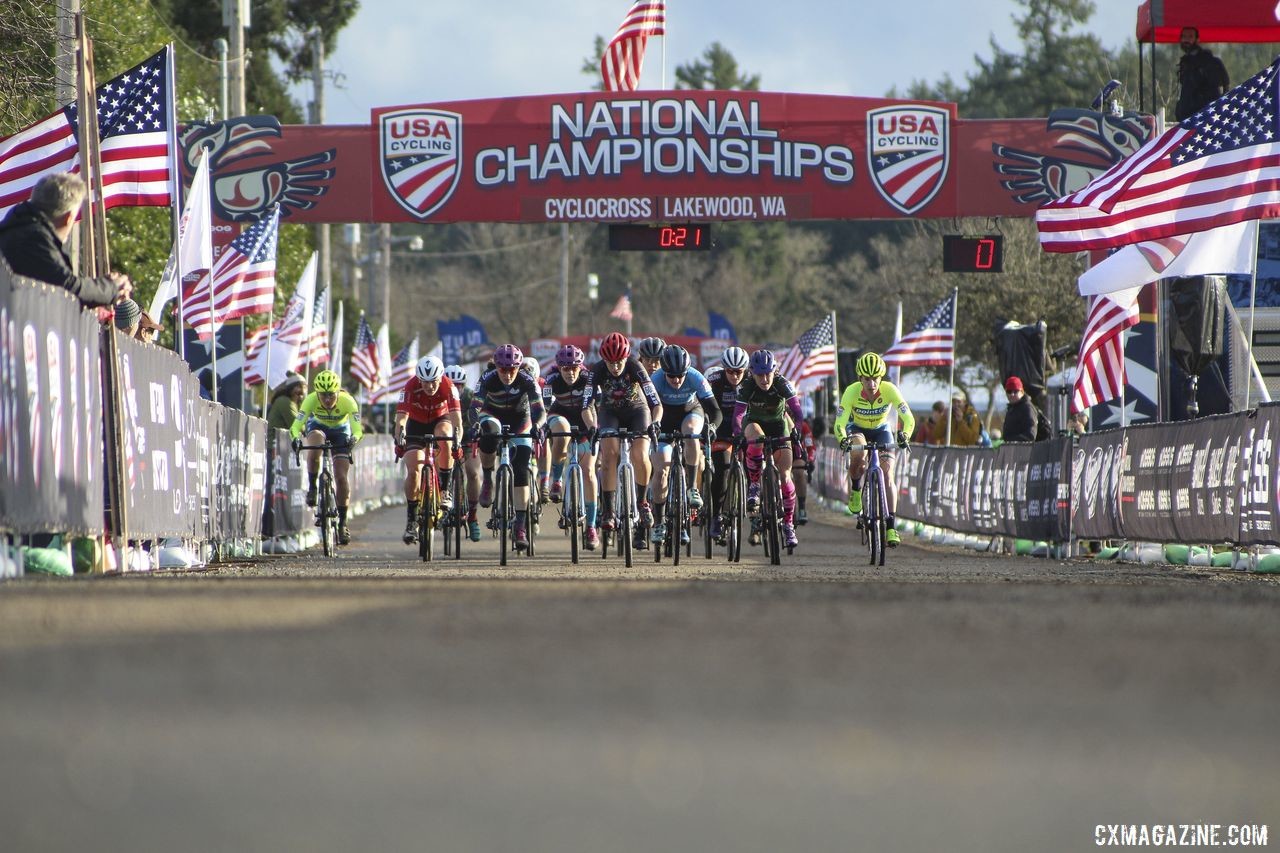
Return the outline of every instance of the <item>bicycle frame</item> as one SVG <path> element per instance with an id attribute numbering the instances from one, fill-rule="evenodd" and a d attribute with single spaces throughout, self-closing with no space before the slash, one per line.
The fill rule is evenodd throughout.
<path id="1" fill-rule="evenodd" d="M 684 447 L 685 441 L 694 437 L 680 432 L 658 434 L 655 451 L 659 456 L 662 443 L 671 446 L 672 456 L 667 475 L 667 485 L 665 521 L 667 530 L 663 540 L 654 547 L 654 560 L 659 563 L 664 552 L 672 557 L 673 565 L 679 565 L 681 545 L 679 535 L 681 531 L 690 529 L 692 525 L 687 500 Z M 666 466 L 665 460 L 658 464 Z"/>
<path id="2" fill-rule="evenodd" d="M 568 432 L 547 432 L 547 438 L 569 437 L 564 478 L 564 493 L 560 507 L 561 517 L 560 525 L 570 539 L 571 551 L 571 561 L 576 565 L 579 560 L 579 552 L 584 542 L 586 517 L 583 469 L 579 460 L 580 455 L 578 445 L 582 437 L 582 430 L 572 426 Z"/>
<path id="3" fill-rule="evenodd" d="M 778 469 L 774 455 L 777 450 L 791 447 L 791 436 L 772 437 L 762 435 L 756 438 L 743 440 L 745 445 L 761 444 L 764 452 L 760 480 L 760 497 L 761 501 L 759 513 L 760 531 L 767 556 L 774 565 L 780 564 L 781 527 L 783 520 L 783 510 L 780 469 Z M 789 555 L 793 549 L 788 548 Z"/>
<path id="4" fill-rule="evenodd" d="M 501 433 L 497 436 L 499 444 L 497 451 L 498 457 L 495 476 L 495 490 L 489 525 L 500 538 L 500 565 L 507 565 L 510 531 L 515 518 L 514 497 L 514 471 L 511 460 L 510 445 L 517 439 L 535 437 L 533 433 L 511 433 L 508 426 L 503 425 Z M 534 530 L 532 516 L 527 516 L 526 534 L 529 546 L 526 554 L 532 557 L 534 545 Z M 531 490 L 531 503 L 536 500 Z M 530 485 L 531 489 L 536 487 L 536 482 Z"/>
<path id="5" fill-rule="evenodd" d="M 632 568 L 632 540 L 639 515 L 638 509 L 634 467 L 631 461 L 632 440 L 648 434 L 635 434 L 628 430 L 609 430 L 597 431 L 595 448 L 603 438 L 617 438 L 619 442 L 619 454 L 614 511 L 615 527 L 614 535 L 618 535 L 618 550 L 623 554 L 626 567 Z M 607 557 L 610 535 L 606 530 L 606 535 L 602 537 L 602 559 Z"/>
<path id="6" fill-rule="evenodd" d="M 336 550 L 338 535 L 338 513 L 336 501 L 336 485 L 334 481 L 333 450 L 340 447 L 346 449 L 349 445 L 335 445 L 329 441 L 318 445 L 304 445 L 295 451 L 295 464 L 300 465 L 301 452 L 317 452 L 321 453 L 319 471 L 317 476 L 318 496 L 315 511 L 316 521 L 321 530 L 322 551 L 325 557 L 332 557 Z"/>

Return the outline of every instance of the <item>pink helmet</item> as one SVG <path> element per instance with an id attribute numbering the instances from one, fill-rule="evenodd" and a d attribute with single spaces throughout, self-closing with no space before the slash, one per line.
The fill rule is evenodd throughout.
<path id="1" fill-rule="evenodd" d="M 524 358 L 522 351 L 516 346 L 512 344 L 504 344 L 496 348 L 493 358 L 495 365 L 502 368 L 517 368 L 521 366 Z"/>
<path id="2" fill-rule="evenodd" d="M 556 363 L 558 367 L 572 367 L 584 364 L 585 356 L 582 350 L 573 345 L 565 345 L 559 349 L 556 355 Z"/>

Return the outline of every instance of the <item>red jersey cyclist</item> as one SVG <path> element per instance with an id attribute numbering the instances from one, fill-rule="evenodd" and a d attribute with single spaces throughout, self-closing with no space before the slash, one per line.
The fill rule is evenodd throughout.
<path id="1" fill-rule="evenodd" d="M 412 545 L 417 539 L 417 512 L 419 503 L 420 469 L 426 458 L 424 435 L 434 435 L 443 439 L 461 436 L 461 409 L 458 389 L 444 373 L 444 367 L 440 359 L 434 356 L 425 356 L 416 364 L 414 376 L 410 377 L 401 392 L 396 410 L 394 433 L 396 443 L 405 447 L 406 478 L 404 484 L 408 516 L 402 541 Z M 441 494 L 441 507 L 447 511 L 453 508 L 450 488 L 454 459 L 454 448 L 448 445 L 437 446 L 435 456 Z"/>

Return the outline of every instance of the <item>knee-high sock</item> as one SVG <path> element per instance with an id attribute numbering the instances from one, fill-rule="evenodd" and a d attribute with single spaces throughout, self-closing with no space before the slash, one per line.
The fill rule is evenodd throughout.
<path id="1" fill-rule="evenodd" d="M 795 485 L 793 481 L 788 480 L 783 482 L 781 487 L 783 508 L 783 519 L 785 524 L 793 524 L 796 505 L 796 496 Z"/>

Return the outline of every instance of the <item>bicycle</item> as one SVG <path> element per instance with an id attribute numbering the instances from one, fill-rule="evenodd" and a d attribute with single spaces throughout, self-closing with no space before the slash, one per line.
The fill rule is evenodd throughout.
<path id="1" fill-rule="evenodd" d="M 582 432 L 576 425 L 567 432 L 547 432 L 547 438 L 569 437 L 569 443 L 566 465 L 563 476 L 564 490 L 560 505 L 560 528 L 565 531 L 570 540 L 572 563 L 578 564 L 580 548 L 585 546 L 586 516 L 584 497 L 584 479 L 579 458 L 578 445 L 582 437 Z"/>
<path id="2" fill-rule="evenodd" d="M 465 538 L 463 531 L 467 526 L 467 518 L 465 486 L 465 474 L 461 462 L 455 460 L 449 491 L 452 497 L 452 509 L 444 514 L 441 525 L 443 532 L 444 555 L 460 559 L 461 555 L 461 542 Z"/>
<path id="3" fill-rule="evenodd" d="M 791 436 L 770 437 L 761 436 L 754 439 L 745 440 L 746 445 L 761 444 L 763 451 L 763 465 L 760 476 L 760 488 L 759 531 L 765 552 L 774 566 L 781 563 L 781 529 L 784 519 L 781 486 L 781 477 L 774 460 L 774 452 L 785 447 L 791 447 Z M 786 546 L 789 557 L 794 551 L 794 546 Z"/>
<path id="4" fill-rule="evenodd" d="M 500 565 L 507 566 L 510 536 L 515 517 L 514 500 L 514 474 L 510 454 L 510 444 L 517 439 L 534 437 L 533 432 L 511 433 L 508 426 L 503 425 L 501 434 L 497 437 L 499 442 L 497 467 L 491 514 L 488 525 L 500 539 Z M 534 552 L 534 528 L 531 515 L 527 515 L 526 534 L 528 545 L 526 554 L 531 557 Z M 536 488 L 536 480 L 530 486 L 530 505 L 536 503 L 538 499 L 533 492 Z M 526 507 L 526 512 L 531 511 L 531 506 Z"/>
<path id="5" fill-rule="evenodd" d="M 704 545 L 704 557 L 711 560 L 713 552 L 713 541 L 711 535 L 711 507 L 709 499 L 705 497 L 703 506 L 691 511 L 691 524 L 699 528 Z M 704 426 L 700 439 L 702 446 L 702 451 L 701 455 L 704 467 L 702 481 L 704 488 L 709 484 L 711 476 L 712 456 L 711 451 L 710 426 Z M 688 556 L 692 556 L 692 541 L 685 550 Z"/>
<path id="6" fill-rule="evenodd" d="M 419 471 L 419 502 L 417 522 L 418 532 L 419 556 L 425 562 L 430 562 L 434 555 L 434 532 L 443 525 L 442 497 L 436 465 L 437 448 L 440 443 L 452 445 L 453 437 L 443 437 L 432 434 L 415 437 L 414 442 L 423 441 L 426 454 Z M 448 543 L 448 534 L 446 529 L 445 540 Z"/>
<path id="7" fill-rule="evenodd" d="M 862 506 L 856 524 L 861 533 L 862 544 L 868 547 L 870 552 L 870 566 L 884 566 L 887 539 L 888 501 L 883 469 L 880 464 L 880 452 L 892 449 L 893 444 L 869 443 L 861 447 L 869 455 L 862 479 Z M 848 453 L 855 445 L 846 438 L 840 446 Z"/>
<path id="8" fill-rule="evenodd" d="M 639 517 L 636 494 L 634 467 L 630 459 L 631 442 L 636 438 L 645 437 L 647 433 L 635 433 L 622 429 L 612 429 L 597 432 L 596 444 L 603 438 L 619 438 L 619 459 L 617 467 L 617 488 L 611 530 L 606 523 L 601 535 L 602 559 L 607 558 L 610 541 L 618 535 L 618 551 L 623 555 L 626 568 L 631 568 L 633 564 L 633 540 Z"/>
<path id="9" fill-rule="evenodd" d="M 679 565 L 681 545 L 687 545 L 686 551 L 692 548 L 690 543 L 681 542 L 680 532 L 691 533 L 692 522 L 688 504 L 684 452 L 684 441 L 690 437 L 680 432 L 658 434 L 657 439 L 659 443 L 670 443 L 672 450 L 672 458 L 668 475 L 668 485 L 665 511 L 666 533 L 661 543 L 657 543 L 654 549 L 654 562 L 660 562 L 664 552 L 672 558 L 673 565 Z"/>
<path id="10" fill-rule="evenodd" d="M 302 451 L 320 451 L 321 461 L 317 481 L 318 491 L 315 512 L 316 524 L 321 530 L 322 551 L 325 557 L 333 557 L 338 543 L 338 511 L 336 501 L 336 493 L 333 480 L 333 449 L 349 449 L 349 444 L 336 445 L 330 441 L 317 445 L 295 445 L 294 450 L 295 464 L 301 466 L 300 458 Z"/>
<path id="11" fill-rule="evenodd" d="M 725 489 L 720 508 L 721 542 L 727 548 L 727 558 L 729 562 L 741 562 L 741 557 L 744 532 L 747 524 L 746 506 L 747 492 L 747 478 L 744 465 L 744 450 L 741 438 L 734 438 L 729 470 L 725 482 Z"/>

